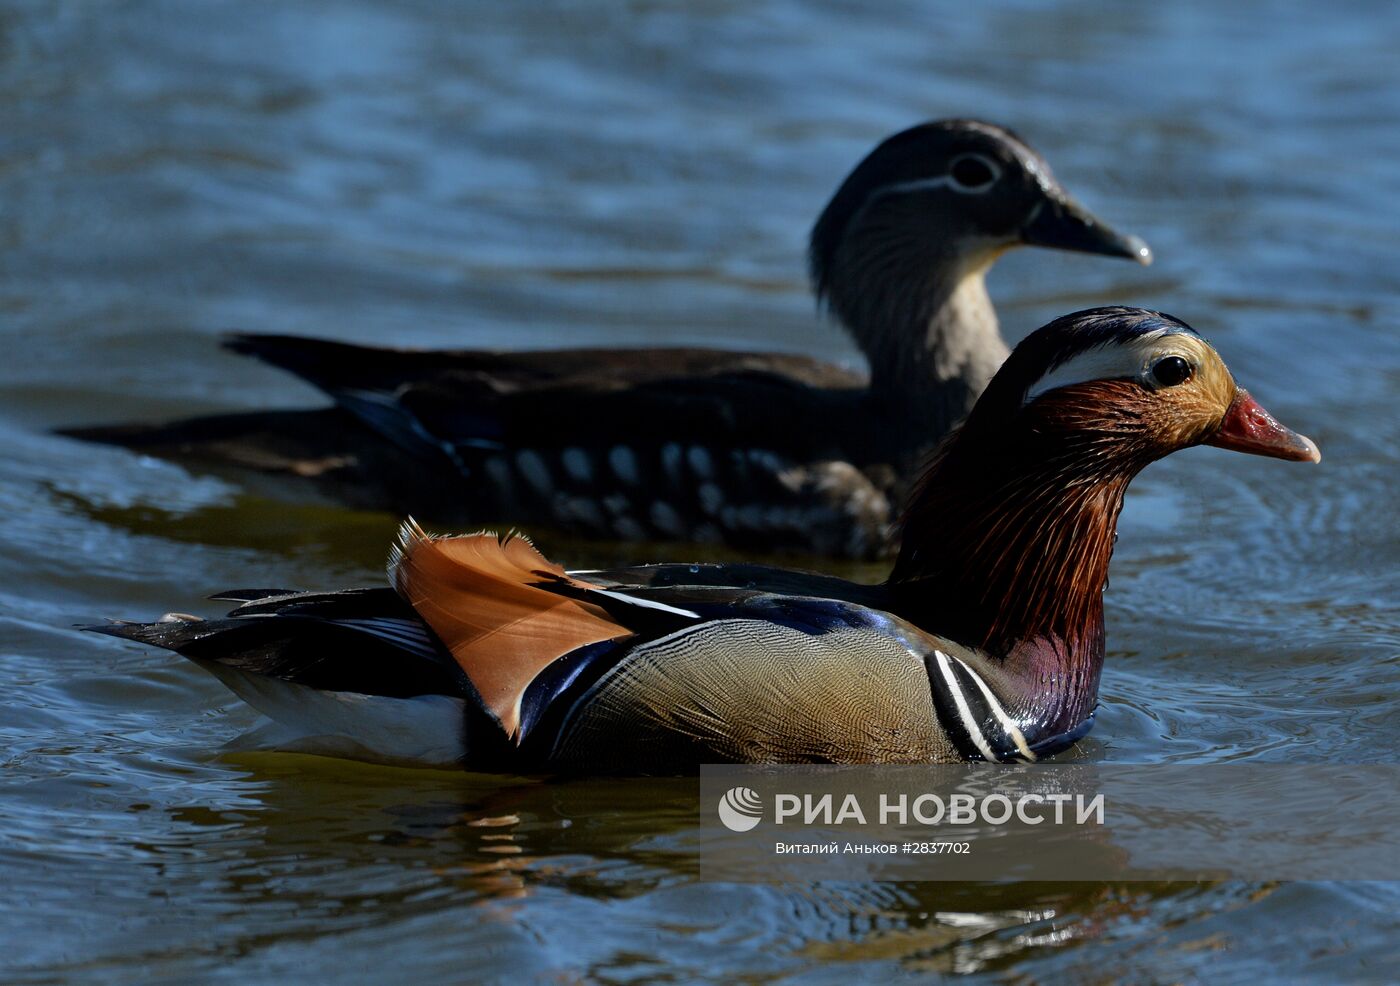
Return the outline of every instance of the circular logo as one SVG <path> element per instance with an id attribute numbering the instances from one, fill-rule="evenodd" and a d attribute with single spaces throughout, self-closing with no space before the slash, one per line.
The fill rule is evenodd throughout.
<path id="1" fill-rule="evenodd" d="M 736 832 L 745 832 L 754 828 L 762 818 L 763 803 L 759 795 L 750 788 L 740 786 L 730 789 L 719 801 L 717 810 L 721 822 L 729 829 Z"/>

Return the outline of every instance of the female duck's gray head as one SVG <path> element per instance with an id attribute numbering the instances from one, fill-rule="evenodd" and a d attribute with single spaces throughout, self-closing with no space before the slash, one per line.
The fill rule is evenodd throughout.
<path id="1" fill-rule="evenodd" d="M 1008 353 L 984 284 L 984 273 L 1002 252 L 1024 243 L 1150 262 L 1151 253 L 1140 239 L 1115 232 L 1074 201 L 1058 183 L 1044 159 L 1009 130 L 980 121 L 952 120 L 927 123 L 891 136 L 871 152 L 844 181 L 812 229 L 809 252 L 810 272 L 817 296 L 835 312 L 870 361 L 873 390 L 904 407 L 922 407 L 925 419 L 946 429 L 965 413 Z"/>
<path id="2" fill-rule="evenodd" d="M 836 303 L 843 255 L 853 244 L 918 246 L 924 259 L 957 258 L 960 266 L 984 265 L 1005 249 L 1025 244 L 1122 257 L 1150 264 L 1151 252 L 1142 240 L 1113 231 L 1076 202 L 1058 183 L 1044 159 L 1009 129 L 971 119 L 928 122 L 893 135 L 874 149 L 845 180 L 813 227 L 810 244 L 811 273 L 819 295 Z"/>

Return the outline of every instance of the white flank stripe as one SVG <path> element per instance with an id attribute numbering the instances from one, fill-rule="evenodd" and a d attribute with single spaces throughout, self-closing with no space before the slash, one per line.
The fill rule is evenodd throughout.
<path id="1" fill-rule="evenodd" d="M 1006 732 L 1012 739 L 1023 757 L 1030 762 L 1036 761 L 1036 756 L 1031 750 L 1018 726 L 1006 713 L 1004 709 L 983 679 L 961 659 L 955 658 L 971 676 L 985 697 L 990 707 Z"/>
<path id="2" fill-rule="evenodd" d="M 980 730 L 979 724 L 974 721 L 965 697 L 948 662 L 950 658 L 939 650 L 935 650 L 935 656 L 939 664 L 940 670 L 954 698 L 955 703 L 969 737 L 988 762 L 1000 762 L 994 754 Z"/>
<path id="3" fill-rule="evenodd" d="M 636 606 L 659 610 L 694 619 L 700 619 L 697 613 L 658 602 L 626 595 L 622 593 L 601 589 L 591 589 L 590 591 Z"/>

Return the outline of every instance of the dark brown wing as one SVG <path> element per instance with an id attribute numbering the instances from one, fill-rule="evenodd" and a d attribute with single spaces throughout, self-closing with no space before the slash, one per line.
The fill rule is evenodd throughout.
<path id="1" fill-rule="evenodd" d="M 345 390 L 397 391 L 405 386 L 440 384 L 450 387 L 473 381 L 504 390 L 577 383 L 625 385 L 661 379 L 690 378 L 737 372 L 767 372 L 782 375 L 810 386 L 828 388 L 864 386 L 865 375 L 801 355 L 778 353 L 729 351 L 696 347 L 640 348 L 591 348 L 524 351 L 465 350 L 419 350 L 355 345 L 323 339 L 269 334 L 241 334 L 228 337 L 224 346 L 300 376 L 333 396 Z"/>
<path id="2" fill-rule="evenodd" d="M 415 512 L 452 522 L 518 524 L 591 538 L 726 543 L 743 549 L 870 557 L 883 547 L 900 476 L 909 471 L 911 427 L 872 402 L 856 375 L 803 357 L 701 350 L 589 350 L 528 353 L 431 353 L 377 349 L 286 337 L 239 337 L 233 345 L 305 376 L 332 395 L 343 410 L 226 415 L 146 428 L 87 429 L 69 433 L 213 468 L 255 469 L 284 491 L 287 479 L 356 506 Z M 356 435 L 353 420 L 371 427 Z"/>
<path id="3" fill-rule="evenodd" d="M 570 384 L 511 393 L 466 393 L 438 385 L 407 388 L 390 402 L 363 408 L 365 416 L 381 416 L 381 432 L 416 435 L 425 452 L 434 444 L 466 476 L 480 516 L 549 527 L 589 537 L 724 543 L 757 550 L 787 550 L 862 557 L 875 553 L 883 543 L 907 428 L 888 418 L 863 390 L 823 390 L 775 374 L 754 372 L 649 382 L 627 386 Z"/>

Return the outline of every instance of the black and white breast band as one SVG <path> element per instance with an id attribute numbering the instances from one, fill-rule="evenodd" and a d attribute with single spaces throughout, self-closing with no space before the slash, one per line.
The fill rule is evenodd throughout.
<path id="1" fill-rule="evenodd" d="M 1025 723 L 1017 720 L 1010 715 L 985 680 L 965 662 L 940 650 L 934 650 L 925 660 L 935 707 L 941 724 L 963 759 L 1000 763 L 1030 763 L 1066 749 L 1089 731 L 1093 723 L 1092 714 L 1070 731 L 1049 736 L 1039 736 Z"/>

